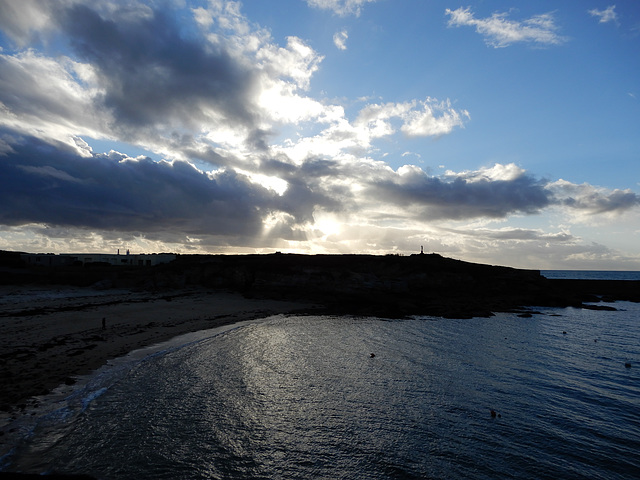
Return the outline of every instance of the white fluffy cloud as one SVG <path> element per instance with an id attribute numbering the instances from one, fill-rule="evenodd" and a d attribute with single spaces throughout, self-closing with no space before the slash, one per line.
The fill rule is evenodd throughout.
<path id="1" fill-rule="evenodd" d="M 340 50 L 345 50 L 347 49 L 346 42 L 348 38 L 348 33 L 345 29 L 335 33 L 333 37 L 333 41 L 335 46 Z"/>
<path id="2" fill-rule="evenodd" d="M 438 102 L 428 98 L 425 102 L 417 102 L 419 108 L 410 110 L 404 119 L 404 122 L 401 128 L 402 132 L 411 137 L 430 136 L 438 136 L 447 134 L 452 132 L 454 128 L 463 126 L 465 120 L 470 118 L 469 112 L 465 110 L 456 110 L 451 107 L 450 101 Z"/>
<path id="3" fill-rule="evenodd" d="M 603 10 L 593 9 L 588 11 L 589 14 L 595 17 L 599 17 L 599 23 L 606 23 L 611 22 L 618 23 L 618 16 L 615 10 L 615 5 L 612 5 L 607 7 L 607 8 Z"/>
<path id="4" fill-rule="evenodd" d="M 564 42 L 565 38 L 557 33 L 558 28 L 551 13 L 537 15 L 522 21 L 515 21 L 507 18 L 508 13 L 495 13 L 491 16 L 486 18 L 476 18 L 470 7 L 465 8 L 460 7 L 456 10 L 446 9 L 445 13 L 450 17 L 448 24 L 452 26 L 473 26 L 478 33 L 484 36 L 487 43 L 494 47 L 505 47 L 518 42 L 530 43 L 540 45 L 556 45 Z"/>
<path id="5" fill-rule="evenodd" d="M 325 107 L 325 112 L 332 112 L 325 117 L 329 126 L 315 135 L 292 140 L 282 146 L 274 148 L 298 162 L 310 156 L 325 156 L 333 158 L 354 155 L 364 155 L 370 150 L 377 139 L 393 136 L 399 132 L 409 137 L 437 137 L 451 133 L 456 128 L 463 127 L 465 122 L 470 116 L 466 110 L 454 110 L 448 100 L 441 102 L 435 99 L 428 98 L 423 101 L 414 100 L 408 102 L 377 104 L 369 104 L 363 107 L 353 121 L 344 116 L 344 110 L 340 107 Z"/>

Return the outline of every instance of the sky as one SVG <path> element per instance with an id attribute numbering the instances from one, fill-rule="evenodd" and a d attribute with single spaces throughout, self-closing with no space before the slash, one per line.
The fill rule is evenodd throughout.
<path id="1" fill-rule="evenodd" d="M 114 253 L 128 248 L 132 253 L 319 253 L 393 254 L 433 253 L 468 261 L 537 269 L 640 270 L 640 5 L 636 0 L 610 1 L 394 0 L 101 0 L 0 0 L 0 249 L 52 253 Z"/>

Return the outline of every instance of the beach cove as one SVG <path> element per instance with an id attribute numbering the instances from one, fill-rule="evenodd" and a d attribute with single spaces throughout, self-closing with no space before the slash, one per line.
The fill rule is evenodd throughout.
<path id="1" fill-rule="evenodd" d="M 76 376 L 88 374 L 105 364 L 108 360 L 122 356 L 133 350 L 165 341 L 185 333 L 212 328 L 240 321 L 264 317 L 278 313 L 287 313 L 312 308 L 307 304 L 264 299 L 248 299 L 236 293 L 193 288 L 161 293 L 119 290 L 100 291 L 89 288 L 62 286 L 5 286 L 0 288 L 0 316 L 1 320 L 0 351 L 2 383 L 3 387 L 0 391 L 0 408 L 4 414 L 23 410 L 35 401 L 32 397 L 46 394 L 61 384 L 74 384 Z"/>
<path id="2" fill-rule="evenodd" d="M 105 265 L 64 266 L 59 268 L 26 267 L 17 262 L 8 262 L 3 267 L 12 283 L 0 286 L 0 364 L 4 388 L 0 392 L 0 455 L 6 455 L 15 448 L 16 439 L 31 435 L 23 430 L 35 424 L 28 419 L 42 419 L 43 412 L 58 404 L 55 398 L 72 399 L 73 395 L 82 394 L 82 405 L 91 405 L 111 387 L 89 388 L 88 397 L 85 382 L 116 374 L 113 366 L 119 362 L 131 363 L 131 351 L 150 358 L 155 355 L 144 347 L 160 348 L 163 353 L 157 358 L 173 358 L 165 346 L 177 342 L 183 346 L 191 345 L 184 335 L 195 331 L 194 335 L 215 335 L 255 319 L 269 331 L 274 321 L 282 326 L 278 338 L 288 338 L 287 344 L 263 350 L 268 355 L 287 363 L 281 348 L 294 340 L 289 337 L 298 324 L 314 325 L 317 320 L 331 327 L 323 333 L 325 340 L 309 331 L 303 334 L 315 340 L 289 352 L 301 361 L 307 358 L 305 353 L 315 343 L 329 342 L 324 348 L 327 352 L 333 343 L 328 340 L 350 325 L 359 325 L 360 319 L 379 318 L 368 325 L 379 325 L 366 335 L 379 335 L 379 326 L 390 335 L 395 328 L 402 329 L 403 321 L 418 321 L 416 328 L 431 336 L 431 326 L 417 327 L 426 320 L 440 319 L 442 342 L 449 328 L 472 339 L 493 330 L 491 343 L 497 338 L 507 340 L 503 330 L 517 325 L 518 332 L 508 338 L 520 338 L 531 333 L 536 341 L 576 334 L 570 329 L 581 329 L 583 335 L 598 335 L 580 342 L 595 347 L 608 345 L 606 326 L 598 318 L 627 322 L 634 314 L 623 310 L 633 307 L 631 303 L 618 312 L 618 300 L 638 301 L 638 280 L 548 279 L 536 271 L 461 262 L 436 255 L 388 256 L 345 255 L 344 256 L 256 255 L 255 256 L 182 256 L 172 263 L 152 267 L 110 267 Z M 636 351 L 616 342 L 615 359 L 613 353 L 598 357 L 616 375 L 635 372 Z M 340 359 L 355 355 L 356 364 L 371 356 L 356 334 Z M 254 344 L 242 341 L 229 350 L 228 357 Z M 28 460 L 22 471 L 45 471 Z M 377 360 L 386 341 L 374 340 Z M 323 355 L 311 355 L 308 366 L 323 362 Z M 442 354 L 442 361 L 451 361 L 457 348 Z M 539 337 L 542 324 L 551 337 Z M 185 362 L 180 361 L 166 370 L 167 374 Z M 74 471 L 60 464 L 59 471 Z M 491 348 L 502 348 L 502 340 Z M 219 350 L 214 346 L 207 358 Z M 147 366 L 135 372 L 147 372 Z"/>
<path id="3" fill-rule="evenodd" d="M 36 267 L 23 264 L 18 252 L 0 252 L 4 283 L 0 288 L 0 372 L 4 387 L 0 392 L 0 412 L 23 411 L 31 397 L 46 394 L 60 384 L 72 384 L 76 376 L 90 373 L 112 359 L 136 349 L 162 342 L 185 333 L 208 329 L 235 322 L 288 313 L 356 315 L 403 318 L 413 315 L 429 315 L 448 318 L 468 318 L 490 316 L 497 312 L 512 312 L 524 315 L 535 314 L 531 306 L 597 308 L 600 299 L 639 301 L 640 281 L 548 280 L 537 271 L 470 263 L 443 257 L 437 254 L 401 256 L 339 255 L 182 255 L 170 263 L 151 267 L 116 267 L 98 264 L 78 266 Z"/>

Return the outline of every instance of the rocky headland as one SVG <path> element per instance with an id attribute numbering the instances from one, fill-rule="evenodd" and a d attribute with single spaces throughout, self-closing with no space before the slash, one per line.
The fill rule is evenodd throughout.
<path id="1" fill-rule="evenodd" d="M 394 318 L 412 315 L 430 315 L 448 318 L 465 318 L 490 315 L 494 312 L 523 311 L 536 306 L 599 308 L 591 304 L 604 300 L 621 300 L 640 301 L 640 281 L 573 280 L 547 279 L 538 271 L 472 263 L 443 257 L 437 254 L 419 254 L 408 256 L 270 254 L 266 255 L 179 255 L 170 263 L 148 267 L 114 266 L 98 264 L 78 266 L 36 267 L 23 265 L 14 252 L 2 252 L 2 284 L 27 283 L 45 285 L 74 285 L 104 289 L 121 288 L 169 293 L 173 290 L 197 286 L 214 290 L 234 291 L 248 298 L 303 302 L 317 305 L 315 312 L 378 316 Z"/>

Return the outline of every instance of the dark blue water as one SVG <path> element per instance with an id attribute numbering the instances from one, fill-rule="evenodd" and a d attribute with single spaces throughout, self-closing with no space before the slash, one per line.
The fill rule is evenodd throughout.
<path id="1" fill-rule="evenodd" d="M 547 278 L 552 279 L 574 279 L 597 280 L 640 280 L 640 271 L 608 271 L 586 270 L 542 270 L 541 274 Z"/>
<path id="2" fill-rule="evenodd" d="M 387 321 L 375 318 L 325 317 L 276 317 L 221 333 L 201 334 L 202 340 L 121 362 L 95 376 L 88 385 L 67 399 L 62 407 L 40 419 L 33 431 L 5 461 L 6 469 L 43 472 L 89 473 L 103 479 L 207 479 L 359 479 L 454 478 L 625 479 L 640 478 L 640 305 L 623 302 L 614 304 L 625 311 L 609 312 L 571 309 L 551 309 L 527 319 L 508 314 L 472 320 L 415 319 Z"/>

